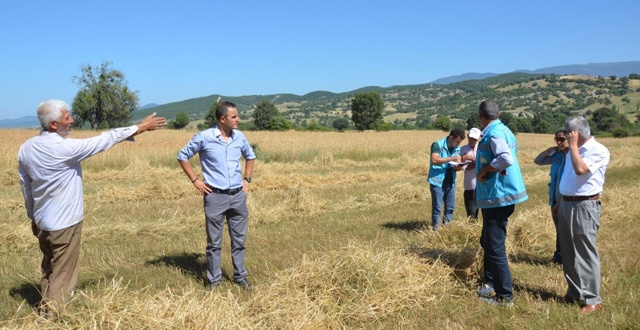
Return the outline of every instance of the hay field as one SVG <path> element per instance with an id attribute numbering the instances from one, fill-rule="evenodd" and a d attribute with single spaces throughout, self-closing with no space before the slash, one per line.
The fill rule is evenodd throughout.
<path id="1" fill-rule="evenodd" d="M 636 198 L 640 164 L 640 138 L 598 139 L 611 149 L 612 159 L 607 172 L 599 241 L 605 310 L 586 317 L 578 315 L 577 308 L 556 302 L 565 293 L 566 285 L 560 266 L 550 263 L 555 236 L 547 200 L 548 168 L 533 165 L 533 157 L 552 144 L 552 135 L 518 134 L 520 160 L 530 199 L 517 206 L 509 225 L 507 246 L 516 293 L 515 308 L 508 309 L 485 306 L 476 297 L 482 253 L 479 242 L 481 224 L 468 222 L 464 217 L 460 174 L 454 222 L 437 233 L 430 231 L 430 194 L 425 178 L 428 168 L 430 143 L 447 135 L 437 131 L 353 132 L 337 133 L 303 132 L 245 132 L 258 154 L 248 201 L 251 213 L 246 264 L 256 289 L 247 293 L 230 282 L 232 271 L 226 232 L 223 250 L 223 285 L 215 291 L 204 291 L 205 239 L 202 200 L 176 162 L 175 155 L 196 131 L 159 131 L 142 134 L 135 143 L 125 142 L 84 162 L 85 219 L 78 291 L 74 297 L 53 319 L 40 319 L 30 306 L 38 300 L 40 250 L 31 234 L 20 191 L 16 157 L 20 144 L 38 132 L 25 130 L 0 130 L 0 219 L 0 328 L 52 328 L 127 329 L 152 328 L 201 329 L 347 329 L 625 328 L 636 328 L 640 315 L 639 291 L 640 229 L 633 223 L 640 213 Z M 94 132 L 74 131 L 71 138 L 94 136 Z M 192 163 L 200 174 L 199 162 L 193 158 Z"/>

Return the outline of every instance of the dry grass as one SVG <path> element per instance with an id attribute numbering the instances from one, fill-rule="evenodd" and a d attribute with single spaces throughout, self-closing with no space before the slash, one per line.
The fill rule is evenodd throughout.
<path id="1" fill-rule="evenodd" d="M 0 326 L 10 328 L 110 328 L 250 329 L 431 328 L 461 329 L 478 328 L 634 328 L 639 317 L 635 293 L 640 287 L 637 243 L 640 232 L 632 223 L 640 212 L 635 200 L 640 158 L 639 138 L 602 140 L 612 153 L 605 190 L 599 247 L 603 264 L 603 295 L 606 311 L 586 318 L 578 316 L 576 308 L 555 302 L 567 287 L 559 267 L 550 263 L 555 235 L 547 201 L 548 168 L 534 166 L 532 159 L 550 143 L 551 135 L 518 134 L 520 161 L 531 200 L 518 206 L 510 221 L 507 245 L 516 291 L 516 308 L 498 309 L 480 304 L 474 292 L 480 278 L 482 251 L 478 245 L 481 223 L 470 223 L 463 217 L 462 192 L 458 194 L 454 223 L 435 234 L 428 229 L 430 197 L 425 179 L 429 145 L 447 133 L 419 131 L 344 133 L 284 132 L 246 132 L 260 153 L 248 202 L 251 214 L 247 262 L 256 289 L 248 294 L 226 280 L 218 291 L 208 292 L 203 287 L 205 240 L 202 201 L 175 161 L 175 155 L 196 131 L 162 131 L 143 134 L 136 143 L 123 143 L 84 162 L 85 221 L 78 294 L 49 321 L 38 317 L 29 305 L 38 300 L 39 252 L 26 220 L 17 174 L 16 154 L 20 144 L 37 131 L 0 131 L 3 139 L 0 178 L 0 254 Z M 231 273 L 228 238 L 225 234 L 223 265 L 224 277 Z M 73 132 L 73 137 L 93 136 L 93 132 Z M 193 159 L 194 168 L 199 172 L 199 163 Z"/>

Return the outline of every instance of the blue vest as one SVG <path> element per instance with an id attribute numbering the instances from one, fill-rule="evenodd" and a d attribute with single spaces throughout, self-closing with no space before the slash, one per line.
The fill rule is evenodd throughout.
<path id="1" fill-rule="evenodd" d="M 554 153 L 551 157 L 552 157 L 552 162 L 550 166 L 550 171 L 549 176 L 550 174 L 549 191 L 549 205 L 553 207 L 555 200 L 555 196 L 561 174 L 564 168 L 564 162 L 565 154 L 561 151 L 559 151 Z"/>
<path id="2" fill-rule="evenodd" d="M 487 174 L 487 180 L 484 182 L 477 181 L 476 188 L 476 199 L 478 208 L 493 208 L 516 204 L 524 201 L 528 199 L 517 156 L 517 142 L 511 130 L 499 120 L 495 120 L 489 124 L 482 137 L 478 142 L 476 157 L 476 175 L 480 173 L 481 168 L 487 164 L 491 163 L 495 157 L 491 149 L 490 142 L 491 138 L 494 137 L 504 140 L 510 148 L 513 159 L 513 164 L 501 172 L 491 172 Z"/>
<path id="3" fill-rule="evenodd" d="M 431 162 L 428 175 L 428 182 L 433 185 L 440 187 L 442 187 L 443 182 L 448 168 L 453 167 L 447 163 L 436 165 Z M 460 148 L 459 146 L 450 151 L 448 147 L 447 142 L 448 136 L 442 139 L 435 142 L 440 148 L 440 158 L 446 158 L 460 154 Z M 456 172 L 452 171 L 453 175 L 452 180 L 453 181 L 452 186 L 455 186 L 456 176 Z"/>

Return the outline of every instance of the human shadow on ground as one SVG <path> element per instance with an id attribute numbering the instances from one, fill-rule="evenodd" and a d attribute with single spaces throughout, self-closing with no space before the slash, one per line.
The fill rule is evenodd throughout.
<path id="1" fill-rule="evenodd" d="M 542 288 L 529 287 L 525 285 L 514 283 L 513 286 L 514 291 L 526 293 L 540 300 L 545 301 L 550 301 L 563 302 L 563 299 L 554 292 L 549 291 Z"/>
<path id="2" fill-rule="evenodd" d="M 206 272 L 207 260 L 205 254 L 201 253 L 196 253 L 182 252 L 184 253 L 174 254 L 163 256 L 157 258 L 146 262 L 147 265 L 156 266 L 161 266 L 178 268 L 181 272 L 198 280 L 203 281 L 206 285 Z M 223 269 L 222 274 L 223 278 L 229 279 L 229 277 Z"/>
<path id="3" fill-rule="evenodd" d="M 381 225 L 383 228 L 395 230 L 410 231 L 408 232 L 415 231 L 421 231 L 426 229 L 429 227 L 425 221 L 421 220 L 409 220 L 402 222 L 388 222 Z"/>
<path id="4" fill-rule="evenodd" d="M 525 263 L 535 265 L 550 265 L 554 263 L 551 257 L 546 258 L 541 256 L 527 253 L 518 253 L 516 254 L 510 254 L 508 257 L 510 262 L 517 263 Z"/>
<path id="5" fill-rule="evenodd" d="M 458 280 L 466 285 L 476 283 L 480 277 L 479 269 L 475 269 L 474 265 L 479 256 L 478 257 L 479 250 L 474 248 L 466 248 L 456 251 L 450 251 L 438 248 L 429 248 L 414 246 L 409 248 L 409 252 L 413 253 L 432 262 L 439 260 L 453 269 L 453 276 Z"/>
<path id="6" fill-rule="evenodd" d="M 25 282 L 21 284 L 10 289 L 9 292 L 10 296 L 16 298 L 20 297 L 22 299 L 26 300 L 29 305 L 33 307 L 37 306 L 41 299 L 42 298 L 38 283 L 29 282 Z"/>

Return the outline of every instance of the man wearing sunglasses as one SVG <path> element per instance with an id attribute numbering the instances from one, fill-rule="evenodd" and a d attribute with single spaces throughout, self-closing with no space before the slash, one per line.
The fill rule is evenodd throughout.
<path id="1" fill-rule="evenodd" d="M 559 201 L 561 197 L 558 190 L 558 186 L 560 181 L 560 176 L 563 169 L 565 156 L 568 151 L 568 143 L 562 128 L 556 131 L 554 139 L 556 145 L 542 151 L 534 160 L 535 165 L 550 165 L 549 200 L 549 205 L 551 206 L 553 223 L 556 229 L 556 246 L 552 259 L 553 263 L 562 264 L 562 256 L 560 246 L 559 237 L 557 233 L 558 218 L 556 205 Z"/>

